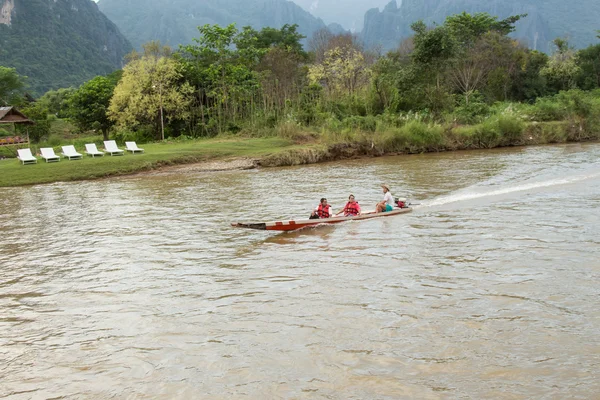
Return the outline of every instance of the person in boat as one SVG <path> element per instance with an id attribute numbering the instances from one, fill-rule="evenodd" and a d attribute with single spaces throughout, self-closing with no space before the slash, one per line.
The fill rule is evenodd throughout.
<path id="1" fill-rule="evenodd" d="M 329 218 L 333 216 L 331 208 L 331 204 L 330 206 L 326 198 L 321 198 L 320 203 L 314 210 L 311 215 L 310 219 L 322 219 Z"/>
<path id="2" fill-rule="evenodd" d="M 382 212 L 388 212 L 393 210 L 394 204 L 394 199 L 392 195 L 391 194 L 389 186 L 386 184 L 382 184 L 381 186 L 383 190 L 384 196 L 383 201 L 377 203 L 376 207 L 376 211 L 377 213 Z"/>
<path id="3" fill-rule="evenodd" d="M 361 214 L 361 210 L 360 206 L 357 201 L 356 203 L 355 197 L 352 193 L 349 197 L 349 200 L 347 204 L 337 213 L 334 215 L 336 216 L 343 212 L 345 217 L 352 216 L 356 216 Z"/>

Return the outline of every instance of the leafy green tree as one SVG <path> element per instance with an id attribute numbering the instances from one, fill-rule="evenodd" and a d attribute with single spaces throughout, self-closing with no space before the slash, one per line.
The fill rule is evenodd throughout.
<path id="1" fill-rule="evenodd" d="M 260 82 L 263 101 L 267 112 L 273 114 L 277 115 L 288 107 L 288 103 L 294 100 L 300 92 L 304 83 L 304 72 L 301 66 L 302 60 L 302 56 L 294 52 L 290 52 L 280 47 L 272 47 L 257 66 L 257 70 L 260 74 Z"/>
<path id="2" fill-rule="evenodd" d="M 286 24 L 280 29 L 266 27 L 259 31 L 257 31 L 250 27 L 244 27 L 235 40 L 237 49 L 242 52 L 247 49 L 258 49 L 262 50 L 264 55 L 270 49 L 276 47 L 281 49 L 286 52 L 291 53 L 306 59 L 308 55 L 304 50 L 301 41 L 306 38 L 297 31 L 298 25 L 292 25 Z"/>
<path id="3" fill-rule="evenodd" d="M 114 76 L 99 76 L 89 81 L 84 84 L 71 95 L 69 101 L 69 115 L 71 119 L 80 130 L 84 131 L 93 129 L 101 131 L 105 140 L 108 140 L 110 130 L 113 125 L 107 114 L 109 106 L 117 81 Z"/>
<path id="4" fill-rule="evenodd" d="M 498 20 L 498 17 L 494 17 L 487 13 L 481 13 L 469 14 L 463 11 L 463 13 L 447 17 L 444 25 L 448 28 L 454 38 L 464 47 L 474 46 L 478 39 L 488 32 L 495 32 L 502 36 L 505 36 L 515 31 L 515 23 L 528 15 L 525 14 L 513 16 L 503 20 Z"/>
<path id="5" fill-rule="evenodd" d="M 51 122 L 48 118 L 48 109 L 41 104 L 32 103 L 20 110 L 30 119 L 36 124 L 24 126 L 22 125 L 17 125 L 16 129 L 22 134 L 27 132 L 31 141 L 34 143 L 38 143 L 45 138 L 46 138 L 50 135 Z"/>
<path id="6" fill-rule="evenodd" d="M 549 94 L 549 90 L 546 77 L 539 72 L 547 65 L 549 58 L 545 53 L 530 50 L 525 52 L 525 56 L 522 64 L 511 84 L 511 94 L 510 99 L 518 101 L 526 101 L 531 102 L 538 98 Z"/>
<path id="7" fill-rule="evenodd" d="M 576 62 L 580 70 L 580 72 L 577 77 L 577 86 L 585 90 L 591 90 L 600 87 L 600 44 L 598 45 L 593 45 L 581 50 L 577 53 Z"/>
<path id="8" fill-rule="evenodd" d="M 426 73 L 430 73 L 435 76 L 436 88 L 441 88 L 441 78 L 442 74 L 448 66 L 450 60 L 454 58 L 458 50 L 458 44 L 451 32 L 446 26 L 439 26 L 429 30 L 423 22 L 419 21 L 411 26 L 415 33 L 414 38 L 414 49 L 412 53 L 412 59 L 415 64 Z"/>
<path id="9" fill-rule="evenodd" d="M 14 68 L 9 68 L 0 66 L 0 106 L 12 104 L 21 93 L 21 92 L 24 87 L 24 83 L 23 81 L 25 77 L 21 77 Z"/>
<path id="10" fill-rule="evenodd" d="M 204 133 L 209 133 L 209 128 L 212 124 L 216 124 L 218 133 L 225 130 L 229 120 L 235 123 L 242 117 L 247 116 L 249 105 L 254 103 L 254 98 L 259 86 L 258 77 L 253 68 L 268 50 L 257 48 L 258 39 L 252 30 L 246 29 L 240 34 L 235 25 L 232 24 L 224 28 L 217 25 L 206 25 L 198 28 L 201 37 L 193 39 L 194 44 L 181 47 L 180 51 L 186 79 L 195 89 L 197 101 L 200 105 L 199 116 Z"/>
<path id="11" fill-rule="evenodd" d="M 132 130 L 144 125 L 153 125 L 156 137 L 164 139 L 164 124 L 189 118 L 189 111 L 193 89 L 188 83 L 182 81 L 182 65 L 172 58 L 165 55 L 171 53 L 167 48 L 161 47 L 159 43 L 152 42 L 144 46 L 144 53 L 140 55 L 135 55 L 123 70 L 123 76 L 115 88 L 108 109 L 108 119 L 122 128 Z"/>
<path id="12" fill-rule="evenodd" d="M 69 101 L 71 96 L 75 93 L 76 89 L 74 88 L 63 88 L 56 90 L 51 90 L 47 92 L 41 97 L 38 100 L 38 102 L 48 109 L 49 113 L 53 114 L 60 118 L 64 118 L 68 116 L 69 108 Z"/>
<path id="13" fill-rule="evenodd" d="M 457 49 L 454 61 L 449 68 L 454 87 L 464 96 L 465 104 L 468 105 L 470 96 L 484 87 L 491 75 L 498 92 L 495 97 L 503 100 L 508 97 L 510 82 L 516 72 L 519 62 L 518 43 L 506 36 L 515 30 L 514 24 L 526 15 L 511 16 L 503 21 L 486 13 L 469 14 L 465 12 L 447 18 L 444 25 L 457 44 Z"/>
<path id="14" fill-rule="evenodd" d="M 512 92 L 512 85 L 516 78 L 526 66 L 527 54 L 527 49 L 517 41 L 495 31 L 490 31 L 481 37 L 477 43 L 475 48 L 478 54 L 474 57 L 483 59 L 484 67 L 487 71 L 484 82 L 480 89 L 485 95 L 489 102 L 509 100 Z"/>
<path id="15" fill-rule="evenodd" d="M 398 72 L 404 68 L 407 63 L 402 63 L 397 53 L 389 53 L 388 56 L 379 58 L 372 68 L 371 90 L 372 98 L 372 107 L 378 114 L 392 108 L 399 95 L 398 86 L 396 78 Z"/>

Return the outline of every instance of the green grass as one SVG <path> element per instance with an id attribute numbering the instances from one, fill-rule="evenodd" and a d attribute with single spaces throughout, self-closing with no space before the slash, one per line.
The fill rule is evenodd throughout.
<path id="1" fill-rule="evenodd" d="M 157 168 L 161 166 L 197 162 L 213 159 L 231 157 L 263 157 L 279 152 L 296 148 L 290 140 L 279 138 L 258 138 L 254 139 L 213 139 L 179 142 L 172 142 L 145 144 L 140 146 L 145 149 L 145 153 L 133 155 L 129 153 L 123 156 L 108 156 L 93 158 L 87 157 L 81 160 L 69 161 L 63 157 L 60 162 L 47 163 L 42 159 L 38 157 L 38 164 L 22 165 L 18 159 L 10 159 L 0 160 L 0 187 L 16 186 L 66 181 L 87 180 L 110 176 L 123 175 Z M 84 150 L 78 147 L 78 151 L 84 155 Z"/>

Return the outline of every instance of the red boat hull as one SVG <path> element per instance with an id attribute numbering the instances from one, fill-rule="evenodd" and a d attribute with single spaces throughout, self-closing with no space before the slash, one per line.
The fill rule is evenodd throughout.
<path id="1" fill-rule="evenodd" d="M 334 224 L 354 220 L 361 220 L 392 216 L 407 213 L 412 211 L 412 208 L 395 209 L 392 211 L 379 213 L 371 212 L 352 217 L 336 217 L 324 219 L 311 219 L 297 220 L 250 223 L 232 223 L 233 228 L 234 227 L 260 230 L 279 231 L 291 231 L 313 226 L 328 224 Z"/>

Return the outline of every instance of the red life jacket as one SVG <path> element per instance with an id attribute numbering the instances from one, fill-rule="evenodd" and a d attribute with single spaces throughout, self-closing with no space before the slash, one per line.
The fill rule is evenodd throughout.
<path id="1" fill-rule="evenodd" d="M 324 209 L 322 204 L 319 204 L 319 206 L 317 210 L 317 215 L 318 213 L 319 218 L 330 218 L 330 210 L 331 206 L 328 204 Z"/>
<path id="2" fill-rule="evenodd" d="M 344 210 L 344 215 L 347 216 L 354 216 L 358 215 L 360 211 L 360 207 L 357 201 L 354 203 L 348 202 L 345 207 Z"/>

